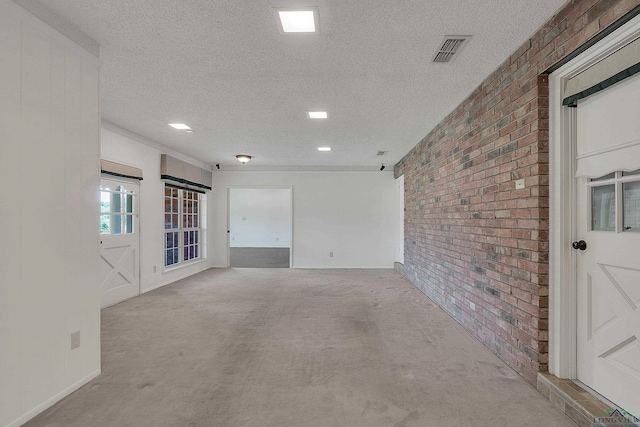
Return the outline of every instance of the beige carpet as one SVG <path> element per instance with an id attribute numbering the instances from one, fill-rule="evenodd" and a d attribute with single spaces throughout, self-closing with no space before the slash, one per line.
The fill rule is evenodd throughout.
<path id="1" fill-rule="evenodd" d="M 380 426 L 408 427 L 415 426 L 576 426 L 571 421 L 394 270 L 213 269 L 102 311 L 102 375 L 25 425 L 34 426 Z"/>

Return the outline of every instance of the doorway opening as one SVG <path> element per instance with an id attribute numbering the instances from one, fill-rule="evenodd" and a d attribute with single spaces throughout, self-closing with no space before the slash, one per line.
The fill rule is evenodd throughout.
<path id="1" fill-rule="evenodd" d="M 228 263 L 229 267 L 252 268 L 290 268 L 292 264 L 292 187 L 275 188 L 253 187 L 228 188 L 228 250 L 229 258 Z"/>

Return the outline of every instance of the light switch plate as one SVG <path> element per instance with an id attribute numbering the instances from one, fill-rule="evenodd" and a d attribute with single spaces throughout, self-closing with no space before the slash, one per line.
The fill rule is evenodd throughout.
<path id="1" fill-rule="evenodd" d="M 80 331 L 76 331 L 72 333 L 71 334 L 71 350 L 72 350 L 79 347 L 80 345 Z"/>

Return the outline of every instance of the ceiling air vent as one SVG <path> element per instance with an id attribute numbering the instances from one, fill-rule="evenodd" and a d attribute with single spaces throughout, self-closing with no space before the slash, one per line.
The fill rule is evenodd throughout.
<path id="1" fill-rule="evenodd" d="M 464 46 L 470 37 L 471 36 L 445 36 L 445 39 L 439 50 L 436 54 L 433 60 L 434 63 L 449 63 L 453 61 L 456 56 L 461 50 Z"/>
<path id="2" fill-rule="evenodd" d="M 387 151 L 378 151 L 377 154 L 379 156 L 383 156 L 387 154 Z"/>

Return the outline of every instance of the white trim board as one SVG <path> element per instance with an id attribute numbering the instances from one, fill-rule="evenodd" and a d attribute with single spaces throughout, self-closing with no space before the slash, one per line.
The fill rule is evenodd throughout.
<path id="1" fill-rule="evenodd" d="M 204 261 L 200 261 L 170 270 L 168 271 L 175 271 L 184 268 L 198 265 L 199 264 L 204 264 L 200 270 L 194 272 L 191 270 L 189 270 L 182 275 L 178 276 L 178 277 L 163 281 L 151 287 L 145 289 L 141 289 L 140 294 L 141 295 L 155 290 L 174 283 L 202 272 L 212 268 L 218 268 L 220 267 L 215 267 Z"/>
<path id="2" fill-rule="evenodd" d="M 566 83 L 569 79 L 595 64 L 640 36 L 640 16 L 637 16 L 596 44 L 551 74 L 549 80 L 550 134 L 550 262 L 549 289 L 550 304 L 549 321 L 549 372 L 561 378 L 576 379 L 576 324 L 577 320 L 576 301 L 575 253 L 571 248 L 571 242 L 576 239 L 575 204 L 576 113 L 574 108 L 562 107 L 562 101 Z"/>

